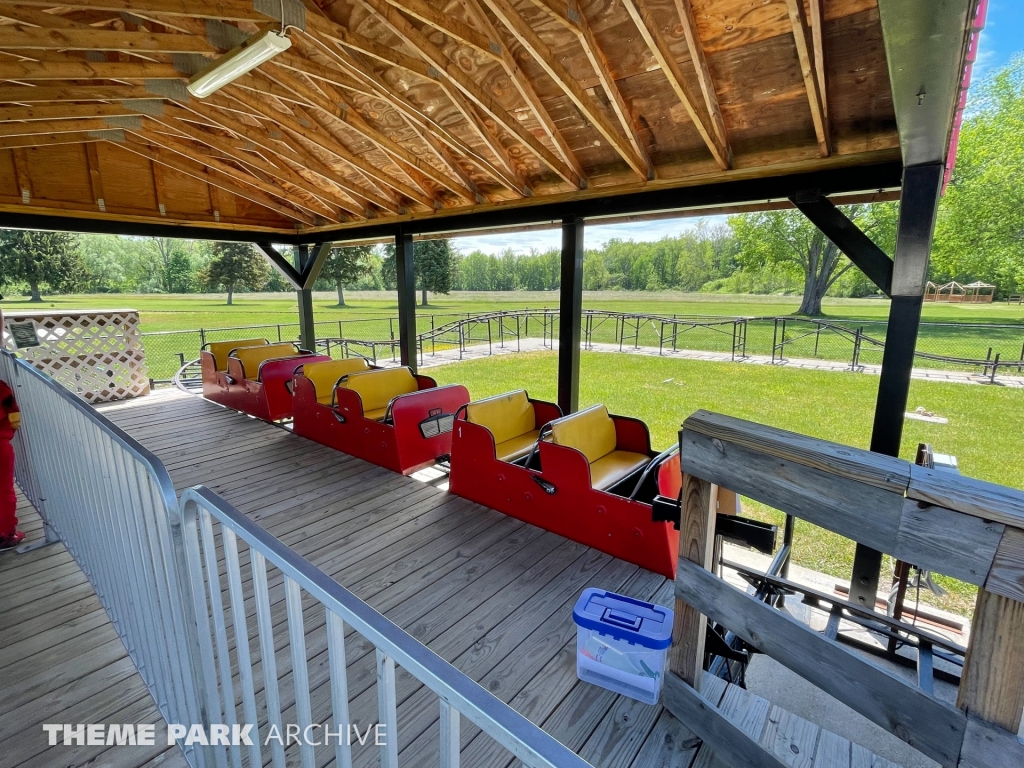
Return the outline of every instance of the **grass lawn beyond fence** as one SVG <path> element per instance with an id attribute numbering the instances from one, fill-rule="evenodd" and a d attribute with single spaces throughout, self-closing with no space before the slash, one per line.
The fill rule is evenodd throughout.
<path id="1" fill-rule="evenodd" d="M 868 446 L 878 381 L 877 376 L 748 365 L 594 353 L 581 354 L 581 407 L 604 402 L 611 412 L 642 418 L 649 426 L 654 448 L 662 449 L 676 442 L 680 423 L 695 410 L 707 409 L 853 446 Z M 963 474 L 1024 489 L 1024 454 L 1020 449 L 1024 428 L 1024 390 L 914 380 L 911 388 L 910 409 L 920 405 L 950 420 L 946 425 L 907 420 L 904 431 L 902 458 L 912 461 L 919 441 L 931 443 L 936 451 L 957 455 Z M 553 400 L 556 396 L 557 354 L 532 353 L 491 358 L 444 366 L 428 371 L 440 384 L 463 383 L 476 399 L 523 387 L 535 398 Z M 848 580 L 851 571 L 854 543 L 803 521 L 797 521 L 794 562 Z M 973 609 L 975 587 L 940 575 L 935 580 L 950 593 L 944 598 L 926 598 L 942 607 L 969 615 Z M 781 524 L 782 515 L 745 499 L 746 513 Z"/>

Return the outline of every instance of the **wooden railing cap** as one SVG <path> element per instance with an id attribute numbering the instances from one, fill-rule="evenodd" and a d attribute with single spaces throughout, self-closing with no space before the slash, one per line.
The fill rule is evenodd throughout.
<path id="1" fill-rule="evenodd" d="M 906 493 L 908 498 L 1010 526 L 1024 530 L 1024 491 L 949 472 L 911 465 L 911 481 Z"/>

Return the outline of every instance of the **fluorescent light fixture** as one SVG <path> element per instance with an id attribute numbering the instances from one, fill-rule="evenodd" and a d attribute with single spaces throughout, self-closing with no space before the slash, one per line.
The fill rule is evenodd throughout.
<path id="1" fill-rule="evenodd" d="M 267 30 L 250 38 L 237 47 L 216 60 L 209 66 L 190 78 L 186 89 L 197 98 L 205 98 L 231 82 L 287 49 L 291 46 L 291 41 L 286 35 L 274 30 Z"/>

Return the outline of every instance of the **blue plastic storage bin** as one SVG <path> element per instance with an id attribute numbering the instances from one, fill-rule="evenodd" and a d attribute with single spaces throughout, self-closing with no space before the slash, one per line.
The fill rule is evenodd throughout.
<path id="1" fill-rule="evenodd" d="M 672 634 L 673 610 L 603 590 L 588 588 L 582 593 L 573 610 L 573 618 L 577 628 L 577 674 L 579 679 L 649 704 L 658 703 Z"/>

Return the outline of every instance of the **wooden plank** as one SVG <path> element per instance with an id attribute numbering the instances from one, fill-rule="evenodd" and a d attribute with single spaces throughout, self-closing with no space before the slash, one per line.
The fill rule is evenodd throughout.
<path id="1" fill-rule="evenodd" d="M 698 432 L 721 442 L 729 442 L 776 457 L 789 463 L 824 470 L 845 478 L 893 492 L 903 496 L 911 482 L 911 473 L 918 468 L 903 460 L 725 415 L 699 409 L 684 421 L 683 426 L 686 431 Z M 957 509 L 949 504 L 930 502 Z"/>
<path id="2" fill-rule="evenodd" d="M 711 483 L 693 475 L 686 475 L 683 482 L 680 533 L 680 560 L 686 560 L 701 569 L 710 568 L 714 545 L 714 510 L 711 504 Z M 702 679 L 706 630 L 706 620 L 699 610 L 677 598 L 674 611 L 673 642 L 669 652 L 669 668 L 689 684 L 699 689 Z"/>
<path id="3" fill-rule="evenodd" d="M 980 586 L 984 584 L 990 569 L 1005 528 L 1002 523 L 994 523 L 937 506 L 933 506 L 905 498 L 893 556 L 900 560 Z"/>
<path id="4" fill-rule="evenodd" d="M 820 734 L 814 762 L 815 768 L 851 768 L 851 742 L 843 737 L 823 729 Z"/>
<path id="5" fill-rule="evenodd" d="M 16 25 L 0 26 L 0 48 L 11 50 L 97 50 L 110 51 L 214 54 L 219 51 L 204 38 L 191 35 L 162 33 L 121 31 L 117 30 L 54 28 L 46 29 Z"/>
<path id="6" fill-rule="evenodd" d="M 701 697 L 701 695 L 674 673 L 669 672 L 664 680 L 662 696 L 665 706 L 678 718 L 685 723 L 707 744 L 712 745 L 715 751 L 727 765 L 754 768 L 783 768 L 787 764 L 765 749 L 725 717 L 720 710 Z"/>
<path id="7" fill-rule="evenodd" d="M 770 702 L 743 689 L 736 685 L 729 685 L 719 707 L 721 714 L 754 741 L 759 741 L 765 727 L 771 707 Z M 691 768 L 731 768 L 718 756 L 710 745 L 703 745 Z"/>
<path id="8" fill-rule="evenodd" d="M 978 595 L 972 626 L 971 636 L 956 704 L 971 715 L 1013 732 L 1019 729 L 1024 708 L 1024 603 L 981 589 Z"/>
<path id="9" fill-rule="evenodd" d="M 774 706 L 768 716 L 766 726 L 760 740 L 761 744 L 792 768 L 813 768 L 818 739 L 821 730 L 819 726 L 776 706 Z"/>
<path id="10" fill-rule="evenodd" d="M 0 62 L 0 80 L 28 81 L 63 80 L 124 80 L 169 79 L 184 80 L 188 77 L 175 69 L 172 65 L 154 62 L 135 62 L 131 63 L 79 61 L 51 62 L 40 62 L 25 60 Z"/>
<path id="11" fill-rule="evenodd" d="M 910 482 L 906 492 L 907 497 L 1007 525 L 1019 529 L 1024 529 L 1024 491 L 960 475 L 913 465 L 911 469 Z"/>
<path id="12" fill-rule="evenodd" d="M 991 567 L 984 585 L 986 590 L 1014 600 L 1024 602 L 1024 531 L 1011 528 L 1005 531 L 996 551 Z"/>
<path id="13" fill-rule="evenodd" d="M 730 586 L 707 571 L 681 558 L 676 579 L 678 597 L 714 620 L 720 622 L 747 642 L 791 669 L 818 687 L 944 765 L 955 766 L 965 725 L 964 714 L 951 706 L 933 698 L 893 674 L 873 665 L 835 641 L 825 638 L 791 617 Z"/>
<path id="14" fill-rule="evenodd" d="M 727 132 L 722 115 L 713 80 L 695 19 L 691 0 L 675 0 L 676 9 L 679 16 L 690 57 L 693 63 L 709 115 L 711 125 L 720 144 L 731 154 Z"/>
<path id="15" fill-rule="evenodd" d="M 1024 765 L 1024 746 L 1014 733 L 1001 728 L 969 714 L 960 762 L 958 768 L 1005 768 Z"/>
<path id="16" fill-rule="evenodd" d="M 809 104 L 820 153 L 825 158 L 831 153 L 831 140 L 828 116 L 825 101 L 822 97 L 822 81 L 819 77 L 811 31 L 809 27 L 803 0 L 787 0 L 795 44 Z"/>
<path id="17" fill-rule="evenodd" d="M 771 450 L 728 441 L 684 427 L 682 434 L 682 468 L 685 473 L 697 476 L 881 551 L 893 553 L 904 499 L 902 494 L 854 479 L 832 471 L 795 462 L 788 456 L 779 456 Z"/>

